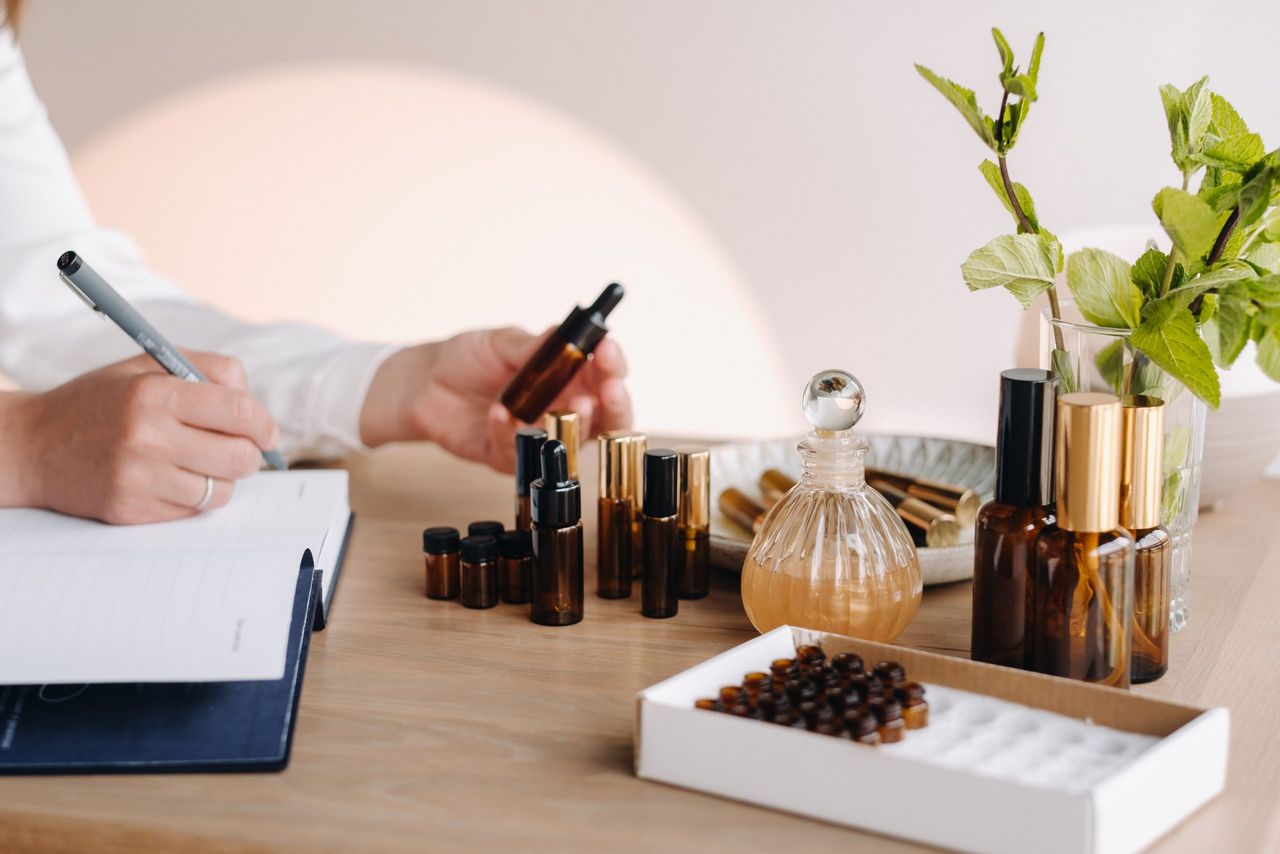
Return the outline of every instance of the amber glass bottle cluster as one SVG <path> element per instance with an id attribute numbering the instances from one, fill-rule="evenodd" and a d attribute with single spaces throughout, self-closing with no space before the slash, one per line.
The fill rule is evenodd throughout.
<path id="1" fill-rule="evenodd" d="M 723 686 L 716 697 L 696 700 L 696 708 L 753 719 L 873 745 L 902 741 L 907 730 L 924 728 L 928 723 L 928 706 L 923 685 L 907 681 L 903 666 L 893 661 L 880 662 L 868 671 L 861 656 L 843 651 L 828 659 L 823 649 L 813 644 L 798 647 L 794 658 L 775 659 L 766 670 L 747 673 L 739 685 Z"/>
<path id="2" fill-rule="evenodd" d="M 469 524 L 467 537 L 463 538 L 457 529 L 450 527 L 427 528 L 423 534 L 426 597 L 433 599 L 446 600 L 457 599 L 467 608 L 480 609 L 494 608 L 498 603 L 521 604 L 529 602 L 533 557 L 531 535 L 526 531 L 506 531 L 500 521 L 480 521 Z"/>

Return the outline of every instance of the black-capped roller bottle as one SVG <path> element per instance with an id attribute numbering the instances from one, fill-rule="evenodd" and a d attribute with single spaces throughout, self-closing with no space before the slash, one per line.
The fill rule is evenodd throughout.
<path id="1" fill-rule="evenodd" d="M 605 322 L 609 314 L 623 297 L 624 289 L 620 284 L 614 283 L 607 286 L 594 303 L 585 310 L 576 306 L 559 326 L 512 379 L 501 395 L 501 403 L 521 422 L 531 423 L 544 413 L 558 394 L 565 388 L 608 332 Z"/>
<path id="2" fill-rule="evenodd" d="M 534 623 L 560 627 L 582 621 L 584 604 L 583 533 L 581 518 L 581 491 L 579 483 L 569 478 L 567 453 L 563 443 L 552 439 L 544 444 L 541 451 L 542 476 L 531 485 L 534 561 L 530 617 Z"/>
<path id="3" fill-rule="evenodd" d="M 541 465 L 540 450 L 547 438 L 547 432 L 540 428 L 529 427 L 518 429 L 515 436 L 515 465 L 516 469 L 515 530 L 530 530 L 532 525 L 530 493 L 529 489 L 532 482 L 541 476 Z"/>
<path id="4" fill-rule="evenodd" d="M 1131 669 L 1131 682 L 1144 683 L 1160 678 L 1167 672 L 1168 660 L 1171 556 L 1172 540 L 1162 525 L 1163 449 L 1163 400 L 1148 396 L 1130 396 L 1122 399 L 1124 445 L 1121 484 L 1121 525 L 1131 532 L 1135 540 L 1134 611 Z"/>
<path id="5" fill-rule="evenodd" d="M 680 578 L 678 507 L 679 485 L 677 452 L 666 449 L 653 449 L 646 452 L 644 459 L 644 494 L 642 596 L 642 615 L 653 618 L 667 618 L 677 615 Z"/>
<path id="6" fill-rule="evenodd" d="M 1056 397 L 1056 376 L 1048 370 L 1012 369 L 1001 373 L 994 498 L 980 508 L 975 525 L 974 572 L 971 637 L 971 659 L 1026 670 L 1033 666 L 1029 644 L 1033 598 L 1031 583 L 1034 571 L 1035 541 L 1043 529 L 1054 522 L 1053 416 Z"/>

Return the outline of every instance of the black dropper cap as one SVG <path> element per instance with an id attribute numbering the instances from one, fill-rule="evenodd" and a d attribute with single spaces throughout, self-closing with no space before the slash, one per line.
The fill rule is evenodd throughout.
<path id="1" fill-rule="evenodd" d="M 678 454 L 674 450 L 658 448 L 645 452 L 643 473 L 644 485 L 643 514 L 650 517 L 661 518 L 676 515 L 678 506 L 679 487 L 678 464 Z"/>
<path id="2" fill-rule="evenodd" d="M 514 531 L 506 531 L 498 537 L 498 549 L 502 557 L 516 559 L 532 556 L 532 536 L 529 530 L 516 530 Z"/>
<path id="3" fill-rule="evenodd" d="M 458 552 L 460 537 L 458 530 L 452 527 L 434 527 L 423 530 L 423 549 L 425 553 L 436 555 Z"/>
<path id="4" fill-rule="evenodd" d="M 558 440 L 551 440 L 544 443 L 541 450 L 542 476 L 530 484 L 532 522 L 542 527 L 561 528 L 576 525 L 581 519 L 580 484 L 568 476 L 568 455 L 564 444 Z"/>
<path id="5" fill-rule="evenodd" d="M 1038 369 L 1010 369 L 1001 373 L 996 469 L 995 501 L 1018 507 L 1043 506 L 1054 502 L 1053 446 L 1054 436 L 1053 424 L 1056 395 L 1056 378 L 1054 372 Z"/>
<path id="6" fill-rule="evenodd" d="M 576 305 L 557 330 L 559 337 L 574 345 L 584 353 L 591 353 L 608 332 L 605 320 L 624 295 L 624 287 L 616 282 L 608 285 L 592 305 L 585 310 Z"/>
<path id="7" fill-rule="evenodd" d="M 496 538 L 504 531 L 504 526 L 502 522 L 498 521 L 484 520 L 486 521 L 476 521 L 469 524 L 468 531 L 468 536 L 488 536 Z"/>
<path id="8" fill-rule="evenodd" d="M 515 440 L 516 494 L 520 496 L 528 495 L 530 483 L 541 476 L 540 450 L 548 435 L 544 429 L 530 427 L 517 430 Z"/>
<path id="9" fill-rule="evenodd" d="M 497 540 L 491 536 L 476 535 L 467 537 L 461 540 L 461 558 L 468 563 L 476 563 L 497 560 Z"/>

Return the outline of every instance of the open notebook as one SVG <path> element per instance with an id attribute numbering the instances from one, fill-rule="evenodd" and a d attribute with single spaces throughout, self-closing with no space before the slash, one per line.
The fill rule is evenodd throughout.
<path id="1" fill-rule="evenodd" d="M 32 509 L 0 510 L 0 685 L 129 682 L 185 682 L 281 679 L 285 672 L 287 646 L 300 568 L 310 561 L 323 572 L 315 625 L 320 628 L 331 604 L 351 522 L 346 471 L 262 472 L 240 483 L 229 505 L 185 520 L 152 525 L 114 526 Z"/>

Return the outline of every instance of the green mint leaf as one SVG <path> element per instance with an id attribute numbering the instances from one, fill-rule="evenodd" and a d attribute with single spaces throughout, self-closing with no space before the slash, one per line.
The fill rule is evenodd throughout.
<path id="1" fill-rule="evenodd" d="M 1225 139 L 1249 133 L 1249 129 L 1237 112 L 1226 99 L 1215 93 L 1210 93 L 1212 121 L 1211 125 L 1213 130 L 1218 137 Z"/>
<path id="2" fill-rule="evenodd" d="M 1094 356 L 1095 366 L 1099 374 L 1116 395 L 1121 395 L 1125 393 L 1122 388 L 1124 376 L 1124 365 L 1125 343 L 1123 339 L 1118 338 L 1104 347 Z"/>
<path id="3" fill-rule="evenodd" d="M 1247 228 L 1259 220 L 1271 203 L 1271 194 L 1276 181 L 1276 172 L 1268 161 L 1261 161 L 1245 174 L 1238 198 L 1237 207 L 1239 214 L 1237 229 Z"/>
<path id="4" fill-rule="evenodd" d="M 1148 316 L 1131 335 L 1130 342 L 1156 365 L 1181 382 L 1194 394 L 1213 408 L 1218 408 L 1220 401 L 1219 379 L 1209 349 L 1197 332 L 1195 320 L 1189 310 L 1172 311 L 1172 307 L 1167 305 L 1163 309 Z"/>
<path id="5" fill-rule="evenodd" d="M 1078 385 L 1073 367 L 1070 353 L 1066 350 L 1054 348 L 1051 355 L 1051 365 L 1059 380 L 1059 388 L 1058 393 L 1063 394 L 1078 391 Z"/>
<path id="6" fill-rule="evenodd" d="M 1218 294 L 1207 294 L 1205 298 L 1207 311 L 1202 311 L 1201 330 L 1215 363 L 1224 369 L 1230 367 L 1239 356 L 1249 338 L 1251 318 L 1249 311 L 1251 303 L 1247 285 L 1242 282 L 1237 282 L 1223 288 Z"/>
<path id="7" fill-rule="evenodd" d="M 1038 76 L 1043 49 L 1045 41 L 1044 33 L 1042 32 L 1037 34 L 1033 47 L 1030 60 L 1027 71 L 1027 75 L 1031 80 L 1033 84 L 1038 83 Z"/>
<path id="8" fill-rule="evenodd" d="M 1280 327 L 1280 274 L 1274 274 L 1247 282 L 1250 298 L 1257 306 L 1258 312 L 1254 319 L 1256 323 L 1264 327 Z M 1254 336 L 1256 341 L 1258 336 L 1255 331 Z"/>
<path id="9" fill-rule="evenodd" d="M 1188 127 L 1188 118 L 1183 103 L 1182 92 L 1176 87 L 1170 84 L 1164 84 L 1159 91 L 1166 117 L 1171 141 L 1171 157 L 1181 171 L 1189 155 L 1187 131 Z"/>
<path id="10" fill-rule="evenodd" d="M 1273 242 L 1256 243 L 1243 253 L 1242 257 L 1253 266 L 1260 276 L 1266 276 L 1280 270 L 1280 245 Z"/>
<path id="11" fill-rule="evenodd" d="M 915 67 L 919 74 L 944 96 L 961 114 L 986 145 L 994 150 L 996 146 L 996 141 L 991 128 L 991 123 L 978 106 L 974 92 L 934 73 L 924 66 L 916 64 Z"/>
<path id="12" fill-rule="evenodd" d="M 985 159 L 979 167 L 983 176 L 1007 211 L 1012 215 L 1019 231 L 1023 230 L 1005 190 L 999 167 L 995 162 Z M 1022 184 L 1015 182 L 1013 185 L 1014 193 L 1024 213 L 1035 229 L 1039 231 L 1039 225 L 1035 212 L 1034 204 L 1029 193 Z"/>
<path id="13" fill-rule="evenodd" d="M 1156 249 L 1148 249 L 1134 264 L 1131 270 L 1131 279 L 1139 288 L 1147 299 L 1154 299 L 1160 288 L 1168 261 L 1168 255 Z M 1183 281 L 1184 275 L 1182 265 L 1175 263 L 1175 271 L 1171 286 L 1175 287 Z"/>
<path id="14" fill-rule="evenodd" d="M 1196 195 L 1203 200 L 1217 213 L 1222 213 L 1230 210 L 1236 206 L 1239 198 L 1240 190 L 1243 185 L 1241 181 L 1231 181 L 1224 183 L 1209 184 L 1207 175 L 1206 181 L 1202 183 Z M 1211 169 L 1210 173 L 1221 174 L 1221 170 Z"/>
<path id="15" fill-rule="evenodd" d="M 1001 132 L 1003 143 L 1003 150 L 1007 151 L 1014 145 L 1022 125 L 1022 121 L 1026 114 L 1029 101 L 1021 100 L 1007 104 L 1006 109 L 1005 122 Z"/>
<path id="16" fill-rule="evenodd" d="M 1266 154 L 1260 136 L 1253 132 L 1219 140 L 1206 134 L 1204 149 L 1193 155 L 1195 160 L 1209 166 L 1241 174 L 1246 172 Z"/>
<path id="17" fill-rule="evenodd" d="M 1006 82 L 1005 87 L 1011 94 L 1019 96 L 1023 98 L 1027 101 L 1034 102 L 1037 98 L 1035 87 L 1034 83 L 1028 75 L 1020 74 L 1012 77 Z"/>
<path id="18" fill-rule="evenodd" d="M 1273 326 L 1264 333 L 1258 343 L 1257 364 L 1268 377 L 1275 381 L 1280 382 L 1280 327 Z"/>
<path id="19" fill-rule="evenodd" d="M 1003 83 L 1003 76 L 1012 74 L 1013 70 L 1014 56 L 1013 52 L 1007 41 L 999 29 L 993 27 L 991 32 L 1001 58 L 1003 64 L 1002 81 Z"/>
<path id="20" fill-rule="evenodd" d="M 1163 188 L 1154 198 L 1152 204 L 1154 211 L 1179 252 L 1188 260 L 1197 260 L 1211 249 L 1218 232 L 1218 219 L 1212 208 L 1203 200 L 1187 192 L 1173 188 Z"/>
<path id="21" fill-rule="evenodd" d="M 1029 308 L 1038 296 L 1052 285 L 1059 261 L 1061 250 L 1057 240 L 1042 234 L 1001 235 L 972 253 L 961 266 L 962 276 L 971 291 L 1003 286 L 1017 298 L 1024 308 Z"/>
<path id="22" fill-rule="evenodd" d="M 1165 296 L 1150 302 L 1143 308 L 1143 316 L 1148 317 L 1154 313 L 1163 312 L 1173 313 L 1188 307 L 1199 296 L 1235 283 L 1256 279 L 1256 273 L 1249 264 L 1236 260 L 1230 260 L 1218 264 L 1212 269 L 1169 291 Z"/>
<path id="23" fill-rule="evenodd" d="M 1202 146 L 1202 139 L 1209 128 L 1212 118 L 1212 106 L 1207 75 L 1187 88 L 1182 94 L 1188 122 L 1187 131 L 1188 142 L 1192 151 L 1199 151 Z"/>
<path id="24" fill-rule="evenodd" d="M 1117 328 L 1135 328 L 1141 321 L 1142 291 L 1132 282 L 1130 265 L 1121 258 L 1111 253 L 1096 249 L 1084 249 L 1071 254 L 1067 260 L 1067 283 L 1079 309 L 1087 321 L 1099 326 Z"/>

